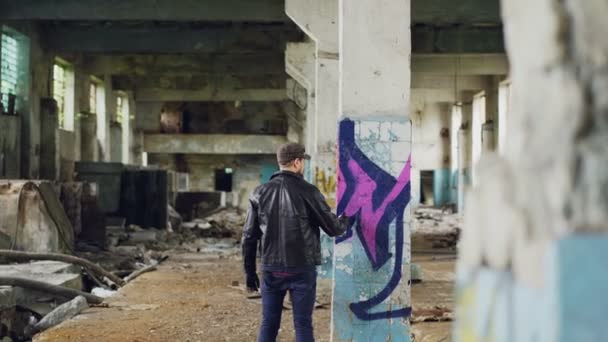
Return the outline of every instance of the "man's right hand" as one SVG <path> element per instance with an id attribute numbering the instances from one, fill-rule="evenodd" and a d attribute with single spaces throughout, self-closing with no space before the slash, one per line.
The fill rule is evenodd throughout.
<path id="1" fill-rule="evenodd" d="M 252 292 L 256 292 L 258 291 L 260 286 L 260 282 L 258 277 L 256 273 L 248 273 L 246 276 L 246 286 L 248 291 Z"/>

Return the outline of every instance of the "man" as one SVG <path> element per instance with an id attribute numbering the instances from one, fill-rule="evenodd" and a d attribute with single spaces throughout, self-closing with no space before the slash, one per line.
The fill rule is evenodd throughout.
<path id="1" fill-rule="evenodd" d="M 258 342 L 275 342 L 280 326 L 284 296 L 288 290 L 291 297 L 297 342 L 307 342 L 314 341 L 312 321 L 316 292 L 316 266 L 321 263 L 320 237 L 320 227 L 331 237 L 345 233 L 348 223 L 346 218 L 339 218 L 332 213 L 323 196 L 318 189 L 303 179 L 304 162 L 310 158 L 301 144 L 289 143 L 281 146 L 277 152 L 277 160 L 281 170 L 274 174 L 269 182 L 256 188 L 250 198 L 250 207 L 245 225 L 242 246 L 247 289 L 251 291 L 257 291 L 260 284 L 256 271 L 256 255 L 258 240 L 261 240 L 262 278 L 261 288 L 262 292 L 263 316 Z"/>

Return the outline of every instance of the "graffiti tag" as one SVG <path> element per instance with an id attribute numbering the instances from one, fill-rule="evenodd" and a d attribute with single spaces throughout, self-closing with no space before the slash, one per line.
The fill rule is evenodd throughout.
<path id="1" fill-rule="evenodd" d="M 400 175 L 396 178 L 379 167 L 362 152 L 355 142 L 355 122 L 347 119 L 340 122 L 340 131 L 338 183 L 338 213 L 354 218 L 353 223 L 346 235 L 336 240 L 336 244 L 352 238 L 355 230 L 374 271 L 378 271 L 392 258 L 394 258 L 394 268 L 386 286 L 372 298 L 358 302 L 349 304 L 351 310 L 360 320 L 371 320 L 401 317 L 408 317 L 411 313 L 411 308 L 401 308 L 394 310 L 370 313 L 370 310 L 386 300 L 397 287 L 402 278 L 403 247 L 404 241 L 404 224 L 403 219 L 406 208 L 410 200 L 410 180 L 411 158 L 406 164 Z M 394 249 L 394 255 L 390 252 L 389 231 L 392 222 L 395 222 Z"/>

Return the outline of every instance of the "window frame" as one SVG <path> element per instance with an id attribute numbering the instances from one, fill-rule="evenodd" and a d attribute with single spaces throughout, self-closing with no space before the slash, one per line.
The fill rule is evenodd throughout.
<path id="1" fill-rule="evenodd" d="M 55 57 L 52 67 L 52 96 L 55 100 L 57 104 L 58 128 L 69 131 L 73 131 L 75 127 L 75 78 L 73 65 L 67 61 L 59 57 Z M 56 79 L 58 70 L 63 71 L 63 79 L 60 85 Z M 58 94 L 57 86 L 62 86 L 61 94 Z"/>

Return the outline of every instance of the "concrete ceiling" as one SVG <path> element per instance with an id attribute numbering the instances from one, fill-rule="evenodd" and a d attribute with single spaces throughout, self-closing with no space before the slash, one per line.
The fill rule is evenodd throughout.
<path id="1" fill-rule="evenodd" d="M 305 35 L 292 23 L 246 23 L 222 23 L 212 24 L 169 22 L 131 22 L 45 21 L 40 23 L 45 45 L 50 50 L 61 52 L 72 52 L 105 54 L 112 53 L 245 53 L 264 51 L 284 52 L 287 41 L 301 41 Z"/>
<path id="2" fill-rule="evenodd" d="M 302 42 L 306 36 L 285 16 L 284 0 L 154 0 L 153 5 L 147 0 L 0 0 L 0 21 L 35 21 L 39 26 L 45 48 L 60 54 L 83 54 L 85 70 L 93 74 L 112 75 L 114 89 L 135 89 L 138 99 L 152 100 L 160 98 L 167 101 L 187 98 L 191 101 L 227 100 L 265 96 L 270 100 L 283 99 L 285 72 L 284 53 L 287 42 Z M 472 58 L 454 60 L 449 54 L 504 54 L 504 45 L 498 0 L 411 0 L 412 24 L 412 69 L 421 72 L 439 72 L 452 75 L 456 64 L 461 75 L 486 75 L 496 65 L 505 66 L 504 57 L 493 57 L 499 61 L 489 66 L 488 58 Z M 446 58 L 435 61 L 431 54 L 444 54 Z"/>
<path id="3" fill-rule="evenodd" d="M 47 49 L 60 52 L 111 54 L 116 53 L 247 53 L 259 51 L 284 51 L 286 42 L 303 40 L 304 35 L 285 15 L 284 0 L 155 0 L 152 6 L 148 0 L 71 0 L 53 1 L 31 0 L 0 0 L 0 20 L 30 20 L 40 22 Z M 411 0 L 412 46 L 413 53 L 503 53 L 504 49 L 499 0 Z"/>
<path id="4" fill-rule="evenodd" d="M 56 1 L 34 0 L 0 0 L 0 20 L 90 20 L 94 21 L 107 20 L 122 21 L 127 20 L 148 21 L 239 22 L 288 22 L 289 20 L 285 14 L 283 0 L 156 0 L 151 4 L 149 0 L 66 0 Z M 498 0 L 411 0 L 412 24 L 451 24 L 500 23 L 500 8 Z"/>

